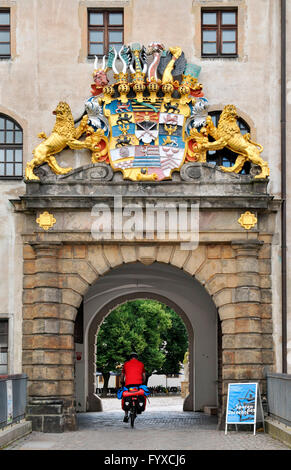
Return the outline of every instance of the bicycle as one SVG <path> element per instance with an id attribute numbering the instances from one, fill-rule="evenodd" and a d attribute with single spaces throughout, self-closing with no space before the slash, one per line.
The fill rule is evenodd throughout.
<path id="1" fill-rule="evenodd" d="M 123 391 L 124 404 L 124 408 L 122 409 L 129 411 L 129 418 L 132 429 L 134 427 L 134 423 L 137 416 L 137 414 L 141 414 L 145 409 L 145 402 L 146 398 L 145 395 L 144 390 L 136 388 L 131 388 L 127 391 Z M 142 402 L 140 399 L 141 395 L 143 398 Z"/>
<path id="2" fill-rule="evenodd" d="M 136 397 L 132 397 L 131 400 L 131 404 L 129 412 L 130 419 L 130 423 L 132 428 L 134 427 L 134 422 L 136 418 L 137 414 L 136 406 L 136 402 L 137 398 Z"/>

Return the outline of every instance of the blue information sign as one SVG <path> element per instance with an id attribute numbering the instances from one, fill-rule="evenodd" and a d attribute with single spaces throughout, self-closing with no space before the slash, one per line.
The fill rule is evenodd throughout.
<path id="1" fill-rule="evenodd" d="M 228 385 L 227 409 L 226 410 L 226 433 L 227 431 L 227 424 L 251 424 L 256 425 L 257 403 L 258 387 L 258 383 L 233 383 Z"/>
<path id="2" fill-rule="evenodd" d="M 256 409 L 257 383 L 240 383 L 238 384 L 229 384 L 228 398 L 227 415 L 227 423 L 247 423 L 254 424 L 255 420 Z"/>

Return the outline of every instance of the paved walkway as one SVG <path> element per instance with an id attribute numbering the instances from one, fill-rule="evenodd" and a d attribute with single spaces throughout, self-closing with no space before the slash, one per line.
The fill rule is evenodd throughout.
<path id="1" fill-rule="evenodd" d="M 202 413 L 182 411 L 182 399 L 178 397 L 152 397 L 145 412 L 137 417 L 134 431 L 130 427 L 130 423 L 122 423 L 123 413 L 120 407 L 120 401 L 116 399 L 107 399 L 103 400 L 104 411 L 100 413 L 78 413 L 78 430 L 74 432 L 68 432 L 61 434 L 46 434 L 34 432 L 5 449 L 10 450 L 140 450 L 275 450 L 291 450 L 289 448 L 269 435 L 259 431 L 255 436 L 251 432 L 241 431 L 229 431 L 226 436 L 224 432 L 216 430 L 216 417 L 206 416 Z"/>

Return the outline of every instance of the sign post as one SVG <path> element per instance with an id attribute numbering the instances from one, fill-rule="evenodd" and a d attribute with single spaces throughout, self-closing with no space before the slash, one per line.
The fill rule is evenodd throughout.
<path id="1" fill-rule="evenodd" d="M 11 424 L 13 421 L 13 395 L 12 380 L 8 380 L 6 381 L 7 393 L 7 424 Z"/>
<path id="2" fill-rule="evenodd" d="M 235 424 L 236 426 L 240 424 L 254 424 L 254 436 L 256 432 L 257 412 L 257 403 L 259 397 L 260 410 L 263 424 L 264 426 L 264 420 L 263 411 L 260 392 L 258 383 L 233 383 L 228 385 L 228 390 L 226 414 L 225 434 L 227 434 L 227 424 Z"/>

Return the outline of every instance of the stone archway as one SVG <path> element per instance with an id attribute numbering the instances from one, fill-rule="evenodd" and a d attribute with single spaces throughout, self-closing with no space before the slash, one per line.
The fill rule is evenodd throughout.
<path id="1" fill-rule="evenodd" d="M 96 334 L 104 318 L 117 306 L 129 300 L 141 298 L 148 298 L 155 299 L 173 308 L 184 322 L 188 332 L 190 359 L 190 381 L 189 394 L 184 404 L 184 410 L 191 411 L 203 409 L 205 405 L 217 405 L 217 311 L 209 295 L 199 282 L 175 267 L 156 262 L 148 266 L 138 263 L 124 265 L 111 271 L 91 286 L 84 298 L 84 359 L 85 373 L 79 373 L 84 383 L 89 385 L 84 387 L 84 395 L 88 398 L 87 411 L 101 411 L 99 399 L 95 394 L 95 378 Z"/>
<path id="2" fill-rule="evenodd" d="M 90 286 L 101 276 L 113 268 L 124 264 L 140 262 L 146 266 L 156 262 L 174 266 L 195 277 L 206 289 L 218 309 L 222 328 L 222 397 L 225 401 L 228 381 L 259 380 L 263 391 L 265 390 L 264 367 L 273 362 L 270 286 L 270 246 L 263 247 L 263 241 L 256 239 L 244 239 L 233 242 L 217 243 L 201 243 L 196 250 L 181 250 L 178 244 L 147 244 L 143 246 L 132 244 L 78 244 L 53 241 L 31 242 L 24 246 L 23 342 L 23 370 L 29 376 L 28 391 L 29 397 L 28 418 L 32 420 L 34 429 L 49 432 L 59 432 L 76 428 L 74 380 L 74 323 L 79 305 Z"/>
<path id="3" fill-rule="evenodd" d="M 92 356 L 95 357 L 96 343 L 96 332 L 100 326 L 101 318 L 104 318 L 111 313 L 112 310 L 123 303 L 131 300 L 142 299 L 150 299 L 156 300 L 174 309 L 177 314 L 183 319 L 186 327 L 189 340 L 189 346 L 190 362 L 193 363 L 193 339 L 194 339 L 192 327 L 184 313 L 178 306 L 169 301 L 170 300 L 159 295 L 158 295 L 143 291 L 143 292 L 131 294 L 127 294 L 124 298 L 122 297 L 116 299 L 105 306 L 105 308 L 98 312 L 93 320 L 88 333 L 88 353 L 86 356 L 86 364 L 88 371 L 88 375 L 86 378 L 88 383 L 87 394 L 87 411 L 101 411 L 103 410 L 101 398 L 95 394 L 95 363 L 92 359 Z M 184 401 L 183 410 L 188 411 L 193 411 L 193 383 L 194 379 L 192 369 L 191 369 L 189 374 L 190 392 Z"/>

